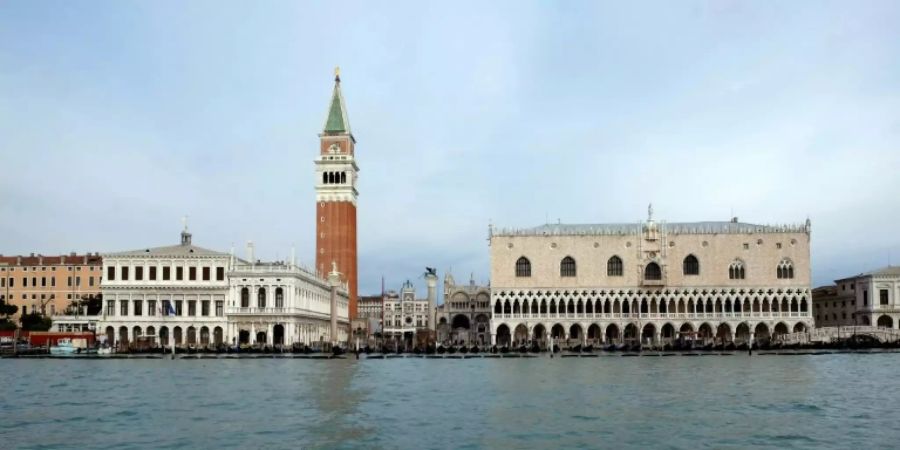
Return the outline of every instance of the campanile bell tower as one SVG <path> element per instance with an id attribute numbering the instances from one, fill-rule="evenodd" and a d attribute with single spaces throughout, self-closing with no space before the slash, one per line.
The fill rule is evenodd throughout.
<path id="1" fill-rule="evenodd" d="M 336 263 L 337 271 L 342 273 L 345 281 L 349 287 L 349 314 L 351 319 L 357 318 L 357 226 L 356 209 L 358 193 L 357 188 L 358 169 L 355 159 L 355 139 L 352 135 L 342 94 L 339 70 L 336 68 L 333 93 L 322 132 L 320 134 L 320 154 L 316 161 L 316 269 L 320 277 L 325 277 L 332 269 L 332 263 Z"/>

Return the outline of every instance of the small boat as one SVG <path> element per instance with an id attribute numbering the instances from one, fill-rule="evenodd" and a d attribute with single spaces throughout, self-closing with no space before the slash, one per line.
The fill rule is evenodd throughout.
<path id="1" fill-rule="evenodd" d="M 74 346 L 72 342 L 71 338 L 62 338 L 57 341 L 57 345 L 50 347 L 50 355 L 70 355 L 78 353 L 80 349 Z"/>

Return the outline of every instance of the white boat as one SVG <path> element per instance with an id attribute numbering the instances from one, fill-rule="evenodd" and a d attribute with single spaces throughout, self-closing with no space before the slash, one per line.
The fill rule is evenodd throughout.
<path id="1" fill-rule="evenodd" d="M 97 349 L 97 354 L 100 355 L 109 355 L 113 353 L 112 348 L 110 347 L 105 347 L 105 346 Z"/>
<path id="2" fill-rule="evenodd" d="M 51 355 L 67 355 L 74 354 L 79 352 L 79 348 L 74 346 L 73 341 L 69 338 L 62 338 L 57 341 L 57 345 L 51 346 L 50 351 Z"/>

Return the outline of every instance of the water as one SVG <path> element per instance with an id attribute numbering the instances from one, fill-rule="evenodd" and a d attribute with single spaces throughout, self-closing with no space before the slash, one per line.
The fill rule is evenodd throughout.
<path id="1" fill-rule="evenodd" d="M 234 360 L 0 360 L 0 446 L 7 448 L 608 448 L 900 448 L 900 382 L 900 354 L 776 356 L 630 357 L 436 360 L 417 359 L 324 361 L 276 359 Z"/>

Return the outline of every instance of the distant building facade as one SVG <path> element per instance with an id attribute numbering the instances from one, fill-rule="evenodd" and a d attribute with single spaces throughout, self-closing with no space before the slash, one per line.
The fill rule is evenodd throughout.
<path id="1" fill-rule="evenodd" d="M 226 335 L 232 337 L 232 343 L 245 344 L 290 345 L 296 343 L 311 344 L 315 342 L 332 342 L 331 325 L 331 288 L 326 280 L 318 278 L 313 272 L 291 263 L 278 262 L 272 263 L 257 262 L 251 263 L 235 259 L 229 274 L 229 298 L 226 313 L 227 322 Z M 349 328 L 347 287 L 345 283 L 338 292 L 337 305 L 338 324 L 336 341 L 346 342 Z"/>
<path id="2" fill-rule="evenodd" d="M 490 286 L 478 286 L 472 277 L 468 284 L 457 285 L 452 275 L 448 273 L 444 276 L 443 289 L 443 303 L 437 307 L 436 319 L 437 325 L 437 342 L 442 343 L 485 346 L 491 344 L 491 332 L 490 323 L 491 313 Z"/>
<path id="3" fill-rule="evenodd" d="M 500 343 L 542 341 L 548 337 L 579 342 L 618 342 L 639 339 L 643 342 L 666 342 L 680 337 L 737 342 L 769 339 L 773 335 L 806 330 L 813 325 L 810 285 L 810 225 L 769 226 L 738 222 L 736 218 L 727 222 L 666 223 L 653 221 L 651 206 L 647 221 L 630 224 L 567 225 L 555 224 L 520 230 L 490 230 L 491 264 L 492 339 Z"/>
<path id="4" fill-rule="evenodd" d="M 837 288 L 848 287 L 847 294 L 851 302 L 855 302 L 856 310 L 852 313 L 856 316 L 852 324 L 863 325 L 870 325 L 895 329 L 900 328 L 900 266 L 889 266 L 836 281 Z"/>
<path id="5" fill-rule="evenodd" d="M 192 235 L 184 230 L 180 245 L 142 249 L 104 255 L 103 309 L 96 330 L 112 345 L 126 345 L 142 340 L 159 346 L 195 346 L 248 344 L 277 345 L 331 341 L 331 289 L 329 284 L 309 270 L 303 269 L 293 264 L 250 262 L 236 258 L 231 254 L 209 250 L 192 244 Z M 335 290 L 338 329 L 337 341 L 346 341 L 349 324 L 347 291 L 345 286 Z M 253 260 L 251 249 L 248 260 Z"/>
<path id="6" fill-rule="evenodd" d="M 408 280 L 404 283 L 399 293 L 393 292 L 386 293 L 383 303 L 384 313 L 383 331 L 385 340 L 399 340 L 411 344 L 416 337 L 423 334 L 434 330 L 434 318 L 436 303 L 436 275 L 426 275 L 428 294 L 426 299 L 417 299 L 414 285 Z"/>
<path id="7" fill-rule="evenodd" d="M 22 314 L 35 313 L 50 315 L 62 314 L 74 302 L 99 295 L 101 290 L 102 268 L 102 259 L 99 254 L 86 254 L 80 255 L 73 253 L 68 255 L 48 256 L 31 254 L 30 256 L 0 256 L 0 299 L 7 303 L 19 307 L 14 319 L 18 319 Z"/>
<path id="8" fill-rule="evenodd" d="M 855 283 L 848 281 L 835 285 L 818 287 L 812 290 L 813 312 L 816 327 L 853 326 L 857 320 L 861 320 L 857 315 L 857 305 L 855 291 Z"/>

